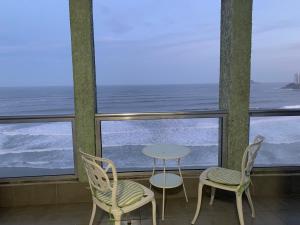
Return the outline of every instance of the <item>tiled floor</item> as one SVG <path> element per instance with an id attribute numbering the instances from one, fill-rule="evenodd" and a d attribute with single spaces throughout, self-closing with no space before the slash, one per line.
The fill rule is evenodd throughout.
<path id="1" fill-rule="evenodd" d="M 88 224 L 91 210 L 91 204 L 82 204 L 54 205 L 32 207 L 6 208 L 0 208 L 0 224 L 5 225 L 84 225 Z M 251 218 L 250 210 L 245 199 L 244 202 L 244 216 L 246 225 L 300 225 L 300 197 L 288 197 L 286 198 L 254 198 L 254 202 L 257 214 L 255 219 Z M 196 224 L 201 225 L 239 225 L 235 204 L 234 196 L 221 196 L 217 195 L 213 206 L 208 206 L 209 197 L 205 196 L 203 200 L 202 208 Z M 193 217 L 196 204 L 196 199 L 190 199 L 189 203 L 185 203 L 185 199 L 171 199 L 167 201 L 166 213 L 166 217 L 165 221 L 161 221 L 160 217 L 161 209 L 160 201 L 158 201 L 158 217 L 157 219 L 158 225 L 188 225 Z M 123 217 L 124 220 L 122 224 L 126 224 L 130 220 L 132 225 L 152 225 L 151 214 L 151 206 L 149 205 L 143 208 Z M 94 225 L 113 224 L 109 219 L 109 215 L 98 209 Z"/>

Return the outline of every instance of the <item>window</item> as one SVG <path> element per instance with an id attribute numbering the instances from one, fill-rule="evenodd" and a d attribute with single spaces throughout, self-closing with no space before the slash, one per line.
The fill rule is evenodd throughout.
<path id="1" fill-rule="evenodd" d="M 300 138 L 298 134 L 299 116 L 289 116 L 287 111 L 291 109 L 296 109 L 300 107 L 300 77 L 299 62 L 300 58 L 299 49 L 300 43 L 297 38 L 300 34 L 300 19 L 297 15 L 298 8 L 300 7 L 300 2 L 296 0 L 287 0 L 284 5 L 281 0 L 267 0 L 263 1 L 255 0 L 253 6 L 252 74 L 250 107 L 253 109 L 272 109 L 276 111 L 280 108 L 280 116 L 273 116 L 265 111 L 263 116 L 255 117 L 251 117 L 250 124 L 250 142 L 257 133 L 267 137 L 258 156 L 256 162 L 257 167 L 295 166 L 299 166 L 299 161 L 300 153 L 298 149 Z"/>
<path id="2" fill-rule="evenodd" d="M 98 94 L 98 108 L 100 113 L 152 112 L 167 112 L 218 109 L 218 98 L 220 31 L 220 1 L 206 1 L 204 5 L 203 1 L 182 1 L 178 0 L 158 1 L 151 0 L 141 1 L 136 0 L 130 1 L 106 1 L 94 0 L 94 35 L 95 41 Z"/>
<path id="3" fill-rule="evenodd" d="M 67 0 L 45 0 L 41 1 L 35 0 L 30 1 L 22 0 L 0 1 L 0 25 L 1 29 L 0 36 L 0 115 L 5 116 L 19 115 L 54 114 L 73 114 L 72 68 L 69 12 Z"/>
<path id="4" fill-rule="evenodd" d="M 102 156 L 113 160 L 119 171 L 136 171 L 151 170 L 153 163 L 152 159 L 142 154 L 142 150 L 146 145 L 157 144 L 175 144 L 187 146 L 191 149 L 191 153 L 183 159 L 181 165 L 186 169 L 200 168 L 218 165 L 219 148 L 218 144 L 219 134 L 218 125 L 219 127 L 219 119 L 215 118 L 203 118 L 199 119 L 172 119 L 150 120 L 111 121 L 105 121 L 101 122 L 102 136 Z M 169 166 L 176 166 L 176 162 L 169 161 Z"/>
<path id="5" fill-rule="evenodd" d="M 300 21 L 299 12 L 300 2 L 296 0 L 290 0 L 283 2 L 279 0 L 255 0 L 253 4 L 253 19 L 252 64 L 251 100 L 251 108 L 271 108 L 276 109 L 281 108 L 283 109 L 300 108 L 300 80 L 295 80 L 295 74 L 299 75 L 300 70 L 299 66 L 300 56 L 299 50 L 300 46 L 299 38 L 300 34 Z"/>
<path id="6" fill-rule="evenodd" d="M 170 0 L 160 2 L 152 0 L 140 1 L 104 1 L 94 0 L 93 4 L 94 14 L 94 31 L 97 80 L 97 100 L 99 113 L 125 113 L 197 111 L 202 110 L 214 110 L 218 109 L 220 33 L 220 1 L 206 1 L 208 2 Z M 192 149 L 192 153 L 182 160 L 183 168 L 199 168 L 218 164 L 218 133 L 219 119 L 155 119 L 149 120 L 143 120 L 101 121 L 102 156 L 113 160 L 120 171 L 140 171 L 152 169 L 152 159 L 143 155 L 142 150 L 145 145 L 156 144 L 176 144 L 188 146 Z"/>
<path id="7" fill-rule="evenodd" d="M 0 116 L 52 115 L 67 114 L 74 114 L 73 98 L 71 48 L 68 0 L 45 0 L 41 1 L 11 0 L 0 2 L 0 25 L 1 29 L 0 36 Z M 72 132 L 72 122 L 33 122 L 29 120 L 24 123 L 17 123 L 1 124 L 3 120 L 0 120 L 0 178 L 53 175 L 74 174 L 74 166 Z"/>
<path id="8" fill-rule="evenodd" d="M 257 157 L 256 164 L 257 167 L 264 167 L 287 166 L 300 166 L 300 151 L 299 147 L 300 141 L 300 116 L 278 116 L 276 117 L 252 117 L 250 123 L 250 141 L 252 141 L 257 134 L 263 135 L 266 138 L 259 153 Z"/>
<path id="9" fill-rule="evenodd" d="M 72 126 L 71 122 L 48 122 L 46 123 L 26 123 L 4 124 L 0 124 L 0 178 L 33 176 L 56 175 L 74 174 L 74 162 L 73 151 L 72 130 Z"/>

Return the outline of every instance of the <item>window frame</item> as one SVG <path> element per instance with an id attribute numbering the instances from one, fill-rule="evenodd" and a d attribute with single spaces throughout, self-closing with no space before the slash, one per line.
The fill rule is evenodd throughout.
<path id="1" fill-rule="evenodd" d="M 223 166 L 224 147 L 223 149 L 224 143 L 224 139 L 223 135 L 224 129 L 223 129 L 227 114 L 224 110 L 215 110 L 213 111 L 207 111 L 185 112 L 176 112 L 142 113 L 126 113 L 100 114 L 96 114 L 95 117 L 96 141 L 96 148 L 97 152 L 96 153 L 102 156 L 102 150 L 101 127 L 101 122 L 106 121 L 119 121 L 140 120 L 149 120 L 172 119 L 192 119 L 211 118 L 215 118 L 219 120 L 218 143 L 218 166 Z M 150 171 L 120 171 L 120 173 L 124 174 L 130 174 L 135 173 L 146 174 Z M 200 171 L 205 169 L 207 167 L 201 167 L 200 165 L 199 169 L 185 169 L 182 171 Z M 176 171 L 176 167 L 175 169 L 171 169 L 168 171 Z"/>

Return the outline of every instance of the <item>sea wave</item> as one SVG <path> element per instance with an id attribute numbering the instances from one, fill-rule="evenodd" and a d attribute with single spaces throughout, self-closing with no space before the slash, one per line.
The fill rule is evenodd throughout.
<path id="1" fill-rule="evenodd" d="M 69 149 L 60 150 L 38 151 L 31 151 L 19 153 L 18 154 L 10 153 L 2 154 L 1 156 L 0 167 L 21 167 L 38 168 L 51 169 L 58 168 L 56 169 L 74 168 L 73 151 Z"/>
<path id="2" fill-rule="evenodd" d="M 0 149 L 0 155 L 13 154 L 30 153 L 48 152 L 61 151 L 73 151 L 73 149 L 71 146 L 70 148 L 66 147 L 64 148 L 53 148 L 37 149 L 25 149 L 17 151 L 13 151 L 10 149 Z"/>
<path id="3" fill-rule="evenodd" d="M 72 128 L 70 123 L 62 122 L 54 123 L 32 123 L 6 124 L 0 125 L 0 155 L 1 157 L 0 166 L 5 167 L 18 167 L 41 168 L 53 169 L 54 168 L 71 168 L 74 166 L 73 153 Z"/>
<path id="4" fill-rule="evenodd" d="M 116 121 L 102 122 L 102 144 L 104 147 L 108 147 L 130 145 L 134 145 L 165 144 L 169 143 L 190 146 L 214 146 L 218 145 L 218 119 L 186 119 L 178 120 L 169 119 L 171 120 L 141 121 L 125 121 L 127 122 Z"/>
<path id="5" fill-rule="evenodd" d="M 71 168 L 74 166 L 72 133 L 72 126 L 68 123 L 44 123 L 42 124 L 8 124 L 0 125 L 0 151 L 1 159 L 0 166 L 7 167 L 55 168 Z M 103 147 L 115 147 L 134 146 L 127 151 L 137 146 L 155 144 L 176 144 L 190 146 L 217 146 L 219 135 L 219 119 L 204 119 L 171 119 L 150 121 L 106 121 L 101 123 Z M 279 117 L 256 117 L 251 119 L 250 136 L 252 140 L 255 135 L 259 134 L 266 137 L 266 143 L 277 144 L 288 144 L 300 142 L 300 117 L 284 116 Z"/>
<path id="6" fill-rule="evenodd" d="M 255 117 L 251 118 L 250 133 L 250 139 L 253 140 L 254 136 L 259 134 L 265 136 L 266 138 L 265 142 L 272 144 L 287 144 L 296 143 L 300 142 L 300 117 L 290 116 L 279 116 L 277 117 Z"/>
<path id="7" fill-rule="evenodd" d="M 49 122 L 47 123 L 28 123 L 8 124 L 1 124 L 0 129 L 0 134 L 9 135 L 49 135 L 53 136 L 70 135 L 70 131 L 72 130 L 71 125 L 71 123 L 67 122 Z"/>
<path id="8" fill-rule="evenodd" d="M 284 106 L 280 108 L 282 109 L 299 109 L 300 107 L 300 105 L 288 105 L 290 106 Z"/>
<path id="9" fill-rule="evenodd" d="M 50 149 L 63 149 L 67 147 L 72 147 L 72 137 L 71 135 L 65 136 L 66 135 L 61 136 L 45 135 L 11 135 L 1 134 L 0 132 L 0 154 L 7 152 L 14 153 L 18 153 L 30 151 L 34 150 L 39 151 L 43 151 L 41 150 L 47 151 Z"/>

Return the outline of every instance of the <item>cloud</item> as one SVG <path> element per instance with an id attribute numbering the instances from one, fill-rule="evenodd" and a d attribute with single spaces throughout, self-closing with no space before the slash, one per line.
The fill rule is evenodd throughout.
<path id="1" fill-rule="evenodd" d="M 257 34 L 263 33 L 270 32 L 277 30 L 286 29 L 291 29 L 295 28 L 296 29 L 300 28 L 300 24 L 296 23 L 293 21 L 281 20 L 283 21 L 277 21 L 276 23 L 268 25 L 255 25 L 255 23 L 254 22 L 253 28 L 253 32 Z"/>
<path id="2" fill-rule="evenodd" d="M 108 20 L 107 19 L 105 27 L 108 27 L 111 32 L 117 34 L 124 34 L 130 32 L 133 28 L 134 27 L 121 21 L 114 18 L 112 18 Z"/>
<path id="3" fill-rule="evenodd" d="M 167 43 L 164 43 L 156 46 L 156 47 L 161 48 L 171 48 L 183 46 L 197 44 L 203 44 L 212 41 L 218 40 L 220 38 L 216 37 L 202 37 L 204 38 L 198 37 L 200 38 L 191 38 L 184 40 L 180 40 Z"/>
<path id="4" fill-rule="evenodd" d="M 219 35 L 214 35 L 202 36 L 201 34 L 197 34 L 191 35 L 193 34 L 179 33 L 168 33 L 170 34 L 165 34 L 149 38 L 139 39 L 132 39 L 128 40 L 122 39 L 118 39 L 108 36 L 99 38 L 95 38 L 95 42 L 96 48 L 104 48 L 109 51 L 116 49 L 130 49 L 134 51 L 141 49 L 146 50 L 146 48 L 148 52 L 159 52 L 163 50 L 180 49 L 188 47 L 199 46 L 218 41 L 219 46 Z"/>
<path id="5" fill-rule="evenodd" d="M 36 52 L 40 51 L 44 52 L 47 51 L 47 52 L 58 49 L 62 49 L 69 48 L 71 47 L 71 43 L 41 43 L 39 44 L 33 43 L 29 44 L 25 44 L 5 45 L 0 46 L 0 54 L 16 54 L 32 52 Z"/>

